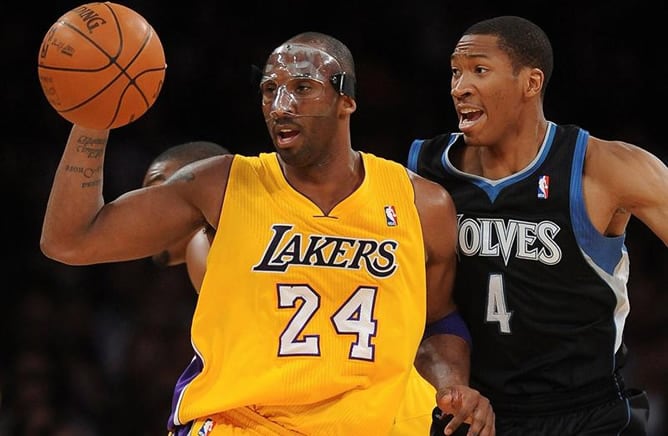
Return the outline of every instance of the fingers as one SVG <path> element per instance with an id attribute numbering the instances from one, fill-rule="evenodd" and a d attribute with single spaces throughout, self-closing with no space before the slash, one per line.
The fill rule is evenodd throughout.
<path id="1" fill-rule="evenodd" d="M 458 385 L 452 388 L 438 399 L 438 407 L 447 415 L 451 415 L 451 419 L 444 428 L 444 435 L 452 435 L 464 422 L 469 424 L 467 436 L 495 436 L 495 431 L 494 412 L 488 399 L 475 390 L 467 386 Z"/>
<path id="2" fill-rule="evenodd" d="M 481 396 L 482 403 L 474 409 L 470 417 L 470 427 L 467 436 L 495 436 L 495 416 L 491 407 L 487 399 Z"/>

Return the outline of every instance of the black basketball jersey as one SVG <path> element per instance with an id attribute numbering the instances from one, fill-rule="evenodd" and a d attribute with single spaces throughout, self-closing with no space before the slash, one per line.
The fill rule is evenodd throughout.
<path id="1" fill-rule="evenodd" d="M 628 278 L 628 258 L 623 237 L 603 237 L 591 224 L 585 209 L 582 190 L 582 175 L 588 132 L 578 127 L 549 123 L 547 134 L 537 156 L 524 170 L 503 179 L 493 180 L 465 173 L 455 168 L 449 158 L 455 149 L 465 145 L 461 133 L 444 134 L 427 140 L 414 140 L 409 153 L 408 167 L 419 174 L 444 186 L 453 197 L 458 213 L 458 265 L 455 296 L 460 311 L 470 327 L 472 338 L 471 384 L 492 400 L 496 410 L 523 406 L 529 410 L 574 405 L 598 390 L 609 390 L 616 383 L 615 374 L 624 356 L 623 330 L 629 307 L 626 285 Z"/>

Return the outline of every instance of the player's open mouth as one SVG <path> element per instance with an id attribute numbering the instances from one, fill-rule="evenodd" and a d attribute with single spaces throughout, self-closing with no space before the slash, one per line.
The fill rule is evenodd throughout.
<path id="1" fill-rule="evenodd" d="M 282 128 L 276 132 L 277 143 L 282 145 L 290 143 L 295 137 L 299 135 L 299 131 L 289 128 Z"/>
<path id="2" fill-rule="evenodd" d="M 460 116 L 459 125 L 459 130 L 465 130 L 470 128 L 483 116 L 484 112 L 479 110 L 468 109 L 464 109 L 459 112 L 459 118 Z"/>

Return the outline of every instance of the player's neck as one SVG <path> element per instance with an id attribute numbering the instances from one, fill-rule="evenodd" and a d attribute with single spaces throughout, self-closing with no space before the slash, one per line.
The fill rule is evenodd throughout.
<path id="1" fill-rule="evenodd" d="M 471 148 L 465 157 L 466 166 L 472 171 L 467 171 L 489 179 L 496 180 L 504 178 L 520 172 L 533 162 L 538 154 L 544 142 L 548 124 L 544 118 L 524 127 L 510 131 L 495 144 L 491 146 Z"/>
<path id="2" fill-rule="evenodd" d="M 327 215 L 336 205 L 349 196 L 361 185 L 364 179 L 365 172 L 361 154 L 355 150 L 351 150 L 327 164 L 316 168 L 311 168 L 306 171 L 295 171 L 289 168 L 284 168 L 284 173 L 289 184 L 302 194 L 308 198 Z"/>

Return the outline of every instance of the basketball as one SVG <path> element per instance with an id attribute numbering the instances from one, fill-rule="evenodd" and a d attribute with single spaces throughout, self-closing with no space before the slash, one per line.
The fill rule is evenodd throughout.
<path id="1" fill-rule="evenodd" d="M 152 26 L 137 12 L 120 4 L 108 2 L 95 2 L 81 5 L 62 15 L 50 28 L 44 37 L 38 54 L 38 74 L 41 87 L 49 103 L 59 114 L 72 123 L 92 129 L 113 129 L 129 124 L 143 116 L 155 102 L 160 92 L 164 81 L 166 68 L 165 55 L 161 41 Z"/>

